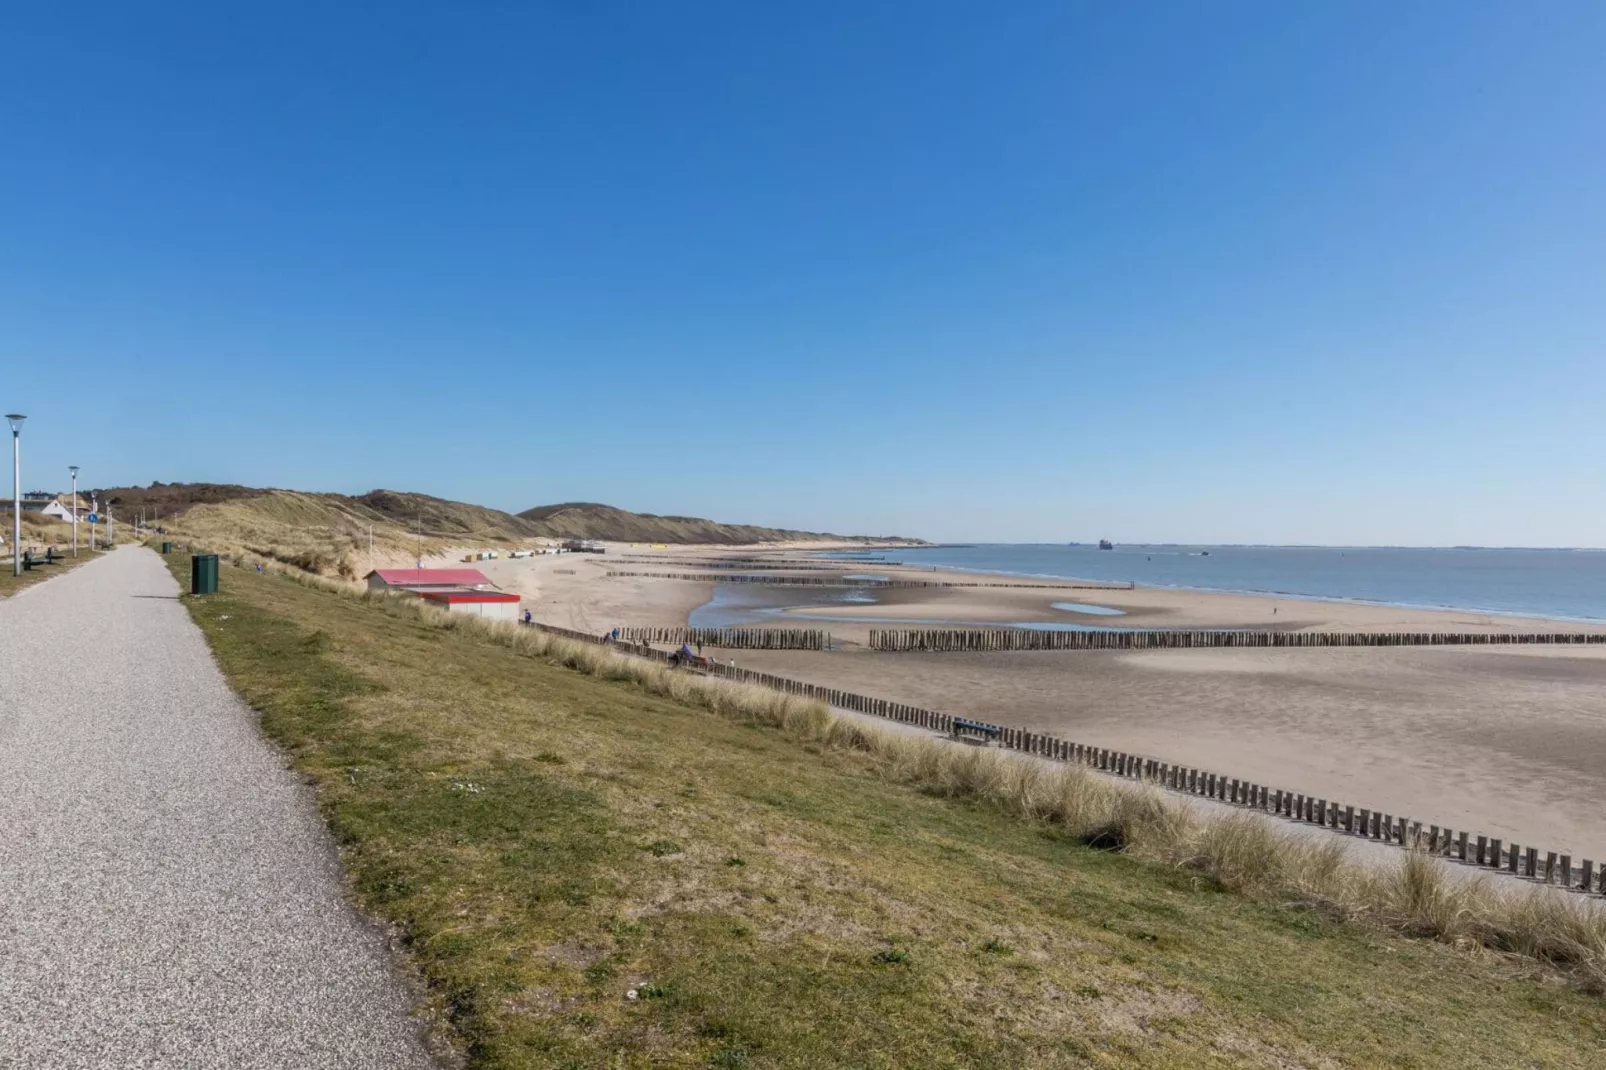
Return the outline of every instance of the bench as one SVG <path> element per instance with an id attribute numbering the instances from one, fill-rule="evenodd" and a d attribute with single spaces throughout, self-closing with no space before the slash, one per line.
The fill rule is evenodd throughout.
<path id="1" fill-rule="evenodd" d="M 996 741 L 1002 730 L 994 725 L 958 717 L 954 717 L 951 726 L 951 734 L 954 739 L 975 741 L 984 745 Z"/>
<path id="2" fill-rule="evenodd" d="M 24 549 L 22 556 L 23 570 L 32 570 L 36 564 L 53 564 L 58 559 L 54 552 L 54 547 L 49 547 L 42 560 L 34 554 L 32 550 Z"/>

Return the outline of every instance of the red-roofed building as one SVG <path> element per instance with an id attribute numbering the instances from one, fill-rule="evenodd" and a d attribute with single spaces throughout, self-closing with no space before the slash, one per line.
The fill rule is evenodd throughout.
<path id="1" fill-rule="evenodd" d="M 452 568 L 448 569 L 381 569 L 370 572 L 365 576 L 369 590 L 393 590 L 420 593 L 427 591 L 471 588 L 492 588 L 491 581 L 477 569 Z"/>
<path id="2" fill-rule="evenodd" d="M 508 621 L 517 621 L 520 598 L 517 594 L 495 591 L 461 588 L 457 589 L 417 591 L 418 596 L 426 602 L 445 608 L 448 612 L 461 613 Z"/>

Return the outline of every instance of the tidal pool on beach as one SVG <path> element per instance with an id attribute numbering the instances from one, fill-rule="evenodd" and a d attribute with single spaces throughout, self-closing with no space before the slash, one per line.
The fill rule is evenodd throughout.
<path id="1" fill-rule="evenodd" d="M 711 629 L 782 623 L 801 624 L 832 623 L 843 624 L 994 628 L 1013 628 L 1044 631 L 1110 631 L 1129 630 L 1074 622 L 976 621 L 972 620 L 867 616 L 846 617 L 815 613 L 799 614 L 792 612 L 799 609 L 828 609 L 832 606 L 877 605 L 876 587 L 857 587 L 845 589 L 814 588 L 810 589 L 752 584 L 720 584 L 715 586 L 710 600 L 689 613 L 689 627 Z M 1056 603 L 1054 607 L 1065 611 L 1106 615 L 1123 615 L 1122 611 L 1098 606 L 1082 606 L 1078 603 Z M 1075 611 L 1067 606 L 1080 606 Z"/>
<path id="2" fill-rule="evenodd" d="M 1109 616 L 1122 616 L 1126 615 L 1125 611 L 1117 608 L 1074 602 L 1053 602 L 1052 607 L 1062 611 L 1083 614 Z"/>

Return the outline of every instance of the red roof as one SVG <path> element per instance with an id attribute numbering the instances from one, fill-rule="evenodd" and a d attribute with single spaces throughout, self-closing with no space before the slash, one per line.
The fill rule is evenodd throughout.
<path id="1" fill-rule="evenodd" d="M 478 569 L 381 569 L 370 572 L 369 576 L 378 575 L 384 583 L 390 586 L 451 586 L 472 587 L 480 585 L 489 585 L 491 581 Z"/>
<path id="2" fill-rule="evenodd" d="M 493 591 L 461 590 L 441 590 L 439 591 L 419 591 L 418 596 L 425 600 L 454 604 L 459 603 L 516 603 L 521 600 L 519 594 Z"/>

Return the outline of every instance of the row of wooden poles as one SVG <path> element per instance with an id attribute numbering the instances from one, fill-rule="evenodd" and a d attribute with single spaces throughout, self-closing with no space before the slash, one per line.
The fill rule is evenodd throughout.
<path id="1" fill-rule="evenodd" d="M 1582 892 L 1606 893 L 1606 867 L 1586 858 L 1575 868 L 1571 856 L 1518 845 L 1468 831 L 1430 825 L 1375 809 L 1363 808 L 1202 770 L 1014 728 L 986 724 L 997 731 L 997 744 L 1002 748 L 1057 761 L 1086 765 L 1099 771 L 1369 839 L 1424 850 L 1432 854 Z M 830 706 L 952 735 L 956 719 L 978 725 L 984 722 L 728 665 L 714 664 L 707 670 L 718 677 L 824 702 Z M 542 624 L 542 631 L 588 643 L 608 642 L 594 635 Z M 670 655 L 647 644 L 623 648 L 643 657 L 666 663 Z"/>
<path id="2" fill-rule="evenodd" d="M 1058 583 L 1040 582 L 1031 583 L 968 581 L 935 581 L 892 579 L 849 580 L 844 578 L 775 576 L 761 575 L 655 572 L 618 570 L 607 572 L 608 577 L 636 577 L 728 583 L 749 583 L 788 586 L 840 586 L 886 588 L 1031 588 L 1049 590 L 1073 589 L 1080 590 L 1129 590 L 1132 585 Z"/>
<path id="3" fill-rule="evenodd" d="M 1011 628 L 1007 629 L 956 629 L 870 630 L 868 646 L 872 650 L 892 652 L 959 652 L 1142 649 L 1371 647 L 1521 644 L 1606 644 L 1606 633 L 1492 633 L 1424 632 L 1373 633 L 1361 632 L 1288 632 L 1212 630 L 1110 630 L 1064 631 Z"/>
<path id="4" fill-rule="evenodd" d="M 624 552 L 613 559 L 634 564 L 681 565 L 695 567 L 741 568 L 745 567 L 770 568 L 787 559 L 783 556 L 730 556 L 722 555 L 716 558 L 698 558 L 692 559 Z M 834 563 L 823 559 L 813 558 L 790 567 L 816 567 L 821 569 L 840 571 L 851 570 L 861 565 L 887 561 L 884 557 L 872 558 L 852 558 L 836 559 Z"/>
<path id="5" fill-rule="evenodd" d="M 1391 843 L 1477 866 L 1500 870 L 1582 892 L 1606 893 L 1606 867 L 1585 858 L 1576 868 L 1570 855 L 1540 850 L 1465 831 L 1423 823 L 1405 817 L 1267 786 L 1200 770 L 1027 733 L 1025 751 L 1047 757 L 1087 764 L 1114 775 L 1148 781 L 1176 791 L 1268 813 L 1376 841 Z"/>
<path id="6" fill-rule="evenodd" d="M 626 564 L 633 565 L 644 564 L 682 566 L 718 570 L 759 571 L 783 571 L 852 572 L 852 568 L 814 563 L 792 563 L 775 560 L 760 562 L 745 562 L 726 560 L 713 560 L 709 561 L 658 559 L 634 559 L 623 557 L 617 559 Z"/>
<path id="7" fill-rule="evenodd" d="M 621 629 L 621 640 L 635 644 L 643 643 L 700 646 L 730 649 L 809 651 L 832 650 L 831 634 L 822 630 L 786 628 L 653 628 L 633 627 Z"/>

